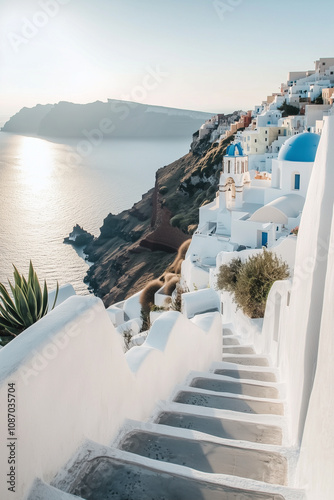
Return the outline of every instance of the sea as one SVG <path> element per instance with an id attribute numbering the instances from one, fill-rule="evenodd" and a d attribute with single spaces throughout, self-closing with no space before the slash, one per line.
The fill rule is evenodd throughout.
<path id="1" fill-rule="evenodd" d="M 55 289 L 57 281 L 61 285 L 71 283 L 77 294 L 84 295 L 89 294 L 88 285 L 83 281 L 90 263 L 85 260 L 83 252 L 63 243 L 64 237 L 68 236 L 74 225 L 78 224 L 96 236 L 100 234 L 100 228 L 105 217 L 110 213 L 116 214 L 131 207 L 146 192 L 154 186 L 156 170 L 188 153 L 191 138 L 133 139 L 113 139 L 94 144 L 80 144 L 80 140 L 74 139 L 63 141 L 22 136 L 0 131 L 0 282 L 5 283 L 13 278 L 13 264 L 26 276 L 31 261 L 41 281 L 46 279 L 49 290 Z"/>

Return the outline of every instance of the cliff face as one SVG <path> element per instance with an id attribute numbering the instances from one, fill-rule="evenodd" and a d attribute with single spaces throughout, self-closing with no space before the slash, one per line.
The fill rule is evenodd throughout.
<path id="1" fill-rule="evenodd" d="M 157 170 L 155 187 L 146 193 L 132 208 L 117 215 L 108 214 L 100 230 L 100 236 L 84 249 L 90 261 L 95 262 L 89 270 L 86 278 L 95 294 L 104 300 L 106 306 L 124 299 L 142 289 L 148 281 L 161 275 L 175 258 L 174 254 L 182 243 L 191 236 L 198 224 L 198 206 L 214 200 L 218 186 L 221 160 L 231 139 L 225 143 L 212 145 L 204 140 L 195 146 L 190 153 L 169 165 Z"/>

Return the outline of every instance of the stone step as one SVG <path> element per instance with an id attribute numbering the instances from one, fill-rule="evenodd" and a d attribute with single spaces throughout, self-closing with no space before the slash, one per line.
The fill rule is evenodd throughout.
<path id="1" fill-rule="evenodd" d="M 183 388 L 185 389 L 180 390 L 174 398 L 174 401 L 184 404 L 210 407 L 214 408 L 246 413 L 269 414 L 284 415 L 284 406 L 282 402 L 273 400 L 255 398 L 248 396 L 224 394 L 223 395 L 199 389 Z"/>
<path id="2" fill-rule="evenodd" d="M 83 498 L 75 495 L 71 495 L 49 485 L 45 483 L 39 479 L 36 479 L 33 484 L 28 494 L 25 498 L 25 500 L 75 500 L 75 499 L 79 500 L 83 500 Z"/>
<path id="3" fill-rule="evenodd" d="M 223 338 L 226 337 L 236 337 L 236 335 L 234 334 L 232 329 L 228 327 L 224 326 L 226 327 L 223 327 Z"/>
<path id="4" fill-rule="evenodd" d="M 235 380 L 231 381 L 226 377 L 222 380 L 201 377 L 197 377 L 191 381 L 190 386 L 210 391 L 245 395 L 254 397 L 274 399 L 279 398 L 279 392 L 277 388 L 258 384 L 252 384 L 247 382 Z"/>
<path id="5" fill-rule="evenodd" d="M 226 376 L 238 379 L 252 380 L 256 381 L 269 382 L 276 382 L 277 379 L 275 374 L 270 372 L 262 372 L 238 369 L 220 368 L 222 369 L 215 369 L 213 373 L 219 375 Z"/>
<path id="6" fill-rule="evenodd" d="M 287 471 L 287 460 L 278 453 L 255 449 L 248 449 L 201 440 L 189 439 L 182 437 L 162 435 L 142 430 L 135 430 L 127 434 L 118 446 L 121 450 L 146 457 L 155 460 L 162 461 L 184 466 L 207 473 L 222 474 L 237 476 L 273 484 L 286 485 Z"/>
<path id="7" fill-rule="evenodd" d="M 82 479 L 81 484 L 77 485 L 74 491 L 75 495 L 83 495 L 86 500 L 203 500 L 284 500 L 283 496 L 274 494 L 250 491 L 216 485 L 210 485 L 204 481 L 193 480 L 172 474 L 165 473 L 161 474 L 147 467 L 140 466 L 108 458 L 92 460 L 91 467 Z"/>
<path id="8" fill-rule="evenodd" d="M 223 345 L 223 354 L 251 354 L 249 355 L 255 354 L 253 347 L 244 345 L 246 346 L 238 345 L 240 346 L 227 345 Z"/>
<path id="9" fill-rule="evenodd" d="M 226 346 L 239 346 L 240 344 L 240 343 L 237 337 L 231 336 L 223 336 L 223 345 Z"/>
<path id="10" fill-rule="evenodd" d="M 58 478 L 54 479 L 56 484 L 70 494 L 80 496 L 86 500 L 304 500 L 304 492 L 282 486 L 270 484 L 245 478 L 220 474 L 206 473 L 180 465 L 159 461 L 113 448 L 102 447 L 96 443 L 95 453 L 71 462 Z"/>
<path id="11" fill-rule="evenodd" d="M 240 355 L 232 354 L 231 354 L 223 352 L 223 361 L 224 361 L 240 365 L 253 366 L 258 366 L 269 367 L 269 362 L 267 357 L 266 356 L 256 355 L 238 354 Z"/>
<path id="12" fill-rule="evenodd" d="M 209 416 L 183 413 L 175 411 L 163 411 L 154 419 L 157 423 L 174 427 L 192 430 L 226 439 L 247 441 L 249 442 L 274 445 L 282 445 L 282 429 L 274 425 L 265 425 L 261 423 L 255 422 L 240 421 L 231 419 Z"/>

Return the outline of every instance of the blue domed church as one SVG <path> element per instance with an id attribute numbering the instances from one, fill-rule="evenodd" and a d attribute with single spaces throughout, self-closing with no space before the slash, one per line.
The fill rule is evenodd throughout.
<path id="1" fill-rule="evenodd" d="M 219 194 L 215 201 L 200 208 L 199 213 L 199 226 L 193 239 L 192 246 L 196 248 L 196 255 L 207 255 L 208 251 L 203 236 L 210 236 L 211 246 L 216 251 L 219 245 L 224 247 L 225 251 L 234 251 L 241 243 L 250 248 L 272 247 L 279 240 L 286 237 L 299 224 L 315 159 L 320 138 L 317 134 L 306 132 L 288 138 L 282 146 L 278 158 L 273 160 L 271 180 L 269 175 L 251 173 L 248 169 L 248 157 L 244 152 L 241 144 L 237 142 L 230 145 L 227 149 L 223 162 L 219 186 Z M 213 244 L 215 237 L 217 242 Z"/>
<path id="2" fill-rule="evenodd" d="M 282 190 L 285 194 L 292 193 L 301 195 L 305 198 L 312 171 L 313 166 L 320 138 L 317 134 L 305 132 L 294 136 L 290 138 L 284 143 L 276 160 L 273 160 L 272 173 L 272 188 Z M 270 194 L 274 196 L 275 192 Z"/>

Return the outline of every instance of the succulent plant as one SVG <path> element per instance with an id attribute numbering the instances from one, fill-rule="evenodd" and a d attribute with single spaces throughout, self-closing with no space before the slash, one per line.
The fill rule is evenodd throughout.
<path id="1" fill-rule="evenodd" d="M 44 283 L 43 292 L 38 278 L 31 261 L 30 262 L 28 280 L 18 272 L 17 268 L 13 264 L 14 270 L 14 285 L 8 280 L 13 299 L 10 295 L 4 285 L 0 282 L 0 327 L 13 336 L 17 335 L 47 314 L 48 310 L 48 291 L 46 281 Z M 59 289 L 59 285 L 57 281 L 57 287 L 52 309 L 54 308 L 57 300 Z"/>

